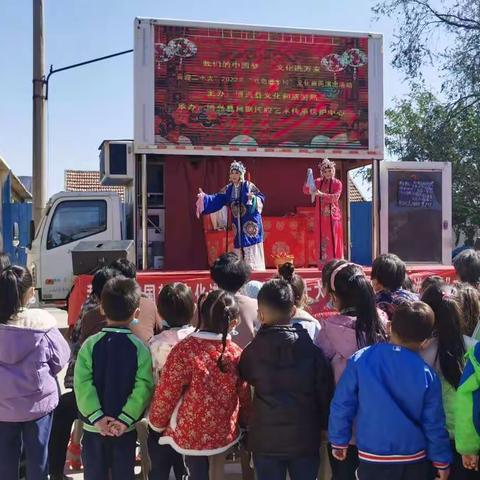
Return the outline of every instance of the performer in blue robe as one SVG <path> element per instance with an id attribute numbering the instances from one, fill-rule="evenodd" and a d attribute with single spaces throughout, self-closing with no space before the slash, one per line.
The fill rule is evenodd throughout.
<path id="1" fill-rule="evenodd" d="M 264 196 L 253 183 L 245 180 L 246 169 L 241 162 L 235 161 L 230 165 L 230 183 L 218 193 L 213 195 L 207 195 L 200 188 L 197 203 L 197 215 L 214 213 L 226 206 L 230 208 L 232 213 L 232 229 L 234 233 L 234 244 L 235 252 L 242 258 L 255 270 L 265 270 L 265 262 L 263 244 L 263 227 L 261 214 L 265 200 Z"/>

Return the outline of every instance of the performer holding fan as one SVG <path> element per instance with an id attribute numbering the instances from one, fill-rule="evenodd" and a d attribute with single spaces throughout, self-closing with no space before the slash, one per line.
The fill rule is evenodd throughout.
<path id="1" fill-rule="evenodd" d="M 265 270 L 265 263 L 263 243 L 263 228 L 261 215 L 265 198 L 253 183 L 245 180 L 246 168 L 241 162 L 235 161 L 230 165 L 230 183 L 218 193 L 213 195 L 207 195 L 200 188 L 197 197 L 197 218 L 202 214 L 210 214 L 216 212 L 225 206 L 230 207 L 232 214 L 232 229 L 234 233 L 234 242 L 235 252 L 240 256 L 255 270 Z M 225 234 L 228 235 L 228 227 Z"/>
<path id="2" fill-rule="evenodd" d="M 335 178 L 335 163 L 325 158 L 319 165 L 321 174 L 321 177 L 314 180 L 312 169 L 308 169 L 307 174 L 307 178 L 303 188 L 304 193 L 311 196 L 313 202 L 316 198 L 315 221 L 315 227 L 317 250 L 317 256 L 319 263 L 319 267 L 323 265 L 332 259 L 342 259 L 344 254 L 343 237 L 343 230 L 341 210 L 339 206 L 339 199 L 342 192 L 342 182 Z"/>

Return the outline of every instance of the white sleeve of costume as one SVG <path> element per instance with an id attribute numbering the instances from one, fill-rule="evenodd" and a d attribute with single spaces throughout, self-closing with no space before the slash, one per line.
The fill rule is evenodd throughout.
<path id="1" fill-rule="evenodd" d="M 263 202 L 260 197 L 257 196 L 256 198 L 257 204 L 257 211 L 261 214 L 263 210 L 264 205 Z"/>
<path id="2" fill-rule="evenodd" d="M 200 218 L 200 216 L 203 212 L 205 208 L 204 201 L 206 194 L 202 192 L 197 195 L 196 208 L 196 212 L 197 218 Z"/>

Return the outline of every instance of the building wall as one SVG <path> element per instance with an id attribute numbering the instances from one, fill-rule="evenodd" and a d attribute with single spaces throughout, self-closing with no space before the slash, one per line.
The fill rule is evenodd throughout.
<path id="1" fill-rule="evenodd" d="M 28 242 L 29 230 L 29 226 L 32 215 L 32 204 L 26 202 L 22 192 L 16 192 L 13 186 L 16 179 L 11 172 L 1 171 L 0 176 L 1 199 L 0 206 L 0 251 L 7 253 L 13 263 L 26 266 L 26 252 L 25 248 Z M 13 227 L 14 223 L 18 223 L 20 238 L 20 243 L 18 247 L 13 247 Z"/>

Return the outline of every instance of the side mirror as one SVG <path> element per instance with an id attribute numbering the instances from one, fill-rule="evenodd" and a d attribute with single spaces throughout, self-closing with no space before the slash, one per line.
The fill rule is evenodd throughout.
<path id="1" fill-rule="evenodd" d="M 19 246 L 20 242 L 20 237 L 19 226 L 17 222 L 14 222 L 12 228 L 12 244 L 14 248 L 17 248 Z"/>
<path id="2" fill-rule="evenodd" d="M 35 237 L 35 232 L 36 234 L 35 228 L 35 224 L 34 220 L 31 220 L 29 226 L 29 242 L 27 246 L 28 249 L 31 249 L 32 244 Z"/>

